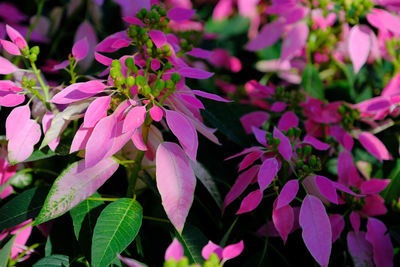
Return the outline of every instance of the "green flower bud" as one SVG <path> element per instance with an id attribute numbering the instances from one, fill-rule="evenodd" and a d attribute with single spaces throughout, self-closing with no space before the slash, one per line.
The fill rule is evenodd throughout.
<path id="1" fill-rule="evenodd" d="M 147 95 L 151 94 L 151 90 L 150 86 L 146 84 L 143 88 L 143 92 L 146 96 Z"/>
<path id="2" fill-rule="evenodd" d="M 187 257 L 182 257 L 179 261 L 177 265 L 177 267 L 188 267 L 189 265 L 189 261 Z"/>
<path id="3" fill-rule="evenodd" d="M 146 78 L 144 76 L 138 75 L 136 78 L 136 85 L 140 87 L 144 87 L 147 83 Z"/>
<path id="4" fill-rule="evenodd" d="M 170 90 L 174 89 L 175 85 L 171 80 L 166 80 L 165 84 L 166 82 L 166 87 L 169 91 Z"/>
<path id="5" fill-rule="evenodd" d="M 115 60 L 112 61 L 111 66 L 113 68 L 119 69 L 120 70 L 121 69 L 121 65 L 120 61 L 115 59 Z"/>
<path id="6" fill-rule="evenodd" d="M 167 267 L 177 267 L 177 263 L 176 263 L 175 259 L 171 258 L 173 259 L 167 260 L 169 261 L 164 262 L 164 265 L 162 266 Z"/>
<path id="7" fill-rule="evenodd" d="M 293 128 L 289 128 L 291 129 L 288 129 L 287 135 L 290 137 L 292 137 L 294 135 L 295 131 Z"/>
<path id="8" fill-rule="evenodd" d="M 173 73 L 171 77 L 171 80 L 176 84 L 180 82 L 181 80 L 181 75 L 177 73 Z"/>
<path id="9" fill-rule="evenodd" d="M 121 70 L 117 68 L 113 67 L 110 69 L 110 76 L 114 79 L 115 79 L 120 76 L 122 75 Z"/>
<path id="10" fill-rule="evenodd" d="M 301 147 L 297 147 L 296 150 L 296 152 L 298 156 L 302 154 L 303 153 L 303 149 Z"/>
<path id="11" fill-rule="evenodd" d="M 29 81 L 29 87 L 34 87 L 35 86 L 37 82 L 36 79 L 32 79 L 30 80 Z"/>
<path id="12" fill-rule="evenodd" d="M 21 82 L 23 87 L 27 87 L 29 82 L 28 77 L 27 76 L 23 76 L 22 78 L 22 82 Z"/>
<path id="13" fill-rule="evenodd" d="M 303 150 L 304 155 L 307 156 L 311 154 L 312 150 L 311 146 L 308 146 L 308 145 L 304 147 Z"/>
<path id="14" fill-rule="evenodd" d="M 30 49 L 30 53 L 33 54 L 38 55 L 40 52 L 40 48 L 37 46 L 35 46 Z"/>
<path id="15" fill-rule="evenodd" d="M 147 16 L 148 12 L 149 11 L 145 8 L 142 8 L 139 13 L 142 15 L 139 15 L 143 18 L 145 18 Z"/>
<path id="16" fill-rule="evenodd" d="M 215 267 L 215 264 L 211 262 L 207 261 L 203 263 L 203 267 Z"/>
<path id="17" fill-rule="evenodd" d="M 280 144 L 281 140 L 278 138 L 274 138 L 273 140 L 273 144 L 276 146 L 278 146 Z"/>
<path id="18" fill-rule="evenodd" d="M 129 88 L 135 85 L 135 78 L 132 76 L 128 76 L 126 79 L 126 84 L 127 88 Z"/>
<path id="19" fill-rule="evenodd" d="M 215 264 L 215 265 L 219 264 L 220 260 L 217 254 L 215 253 L 211 253 L 209 257 L 209 261 Z"/>
<path id="20" fill-rule="evenodd" d="M 153 44 L 152 39 L 151 41 L 150 39 L 146 41 L 146 45 L 148 48 L 152 48 L 153 46 Z"/>
<path id="21" fill-rule="evenodd" d="M 134 59 L 131 57 L 127 57 L 129 58 L 126 58 L 125 62 L 125 66 L 131 70 L 135 67 Z"/>
<path id="22" fill-rule="evenodd" d="M 35 62 L 37 59 L 37 55 L 35 54 L 30 54 L 28 57 L 30 61 Z"/>
<path id="23" fill-rule="evenodd" d="M 165 82 L 162 80 L 158 80 L 154 83 L 153 87 L 156 92 L 161 92 L 165 87 Z"/>
<path id="24" fill-rule="evenodd" d="M 317 163 L 317 159 L 315 155 L 311 155 L 313 156 L 310 156 L 309 161 L 308 161 L 311 167 L 314 168 L 315 168 Z"/>

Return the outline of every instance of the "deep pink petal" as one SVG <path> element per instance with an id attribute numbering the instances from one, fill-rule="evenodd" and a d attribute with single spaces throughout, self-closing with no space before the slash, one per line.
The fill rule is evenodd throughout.
<path id="1" fill-rule="evenodd" d="M 268 113 L 261 111 L 255 111 L 257 112 L 252 112 L 245 115 L 240 118 L 240 120 L 244 128 L 246 133 L 249 134 L 252 132 L 252 128 L 253 126 L 257 128 L 262 126 L 266 120 L 268 120 L 270 116 Z"/>
<path id="2" fill-rule="evenodd" d="M 275 227 L 279 234 L 283 240 L 284 243 L 286 243 L 287 238 L 293 227 L 294 221 L 294 217 L 293 208 L 289 205 L 285 205 L 277 209 L 275 206 L 272 212 L 272 219 Z"/>
<path id="3" fill-rule="evenodd" d="M 330 148 L 330 145 L 318 140 L 318 139 L 312 136 L 308 135 L 304 138 L 303 142 L 311 145 L 318 150 L 326 150 Z"/>
<path id="4" fill-rule="evenodd" d="M 5 40 L 0 40 L 2 46 L 6 51 L 12 55 L 21 55 L 20 49 L 13 43 L 9 41 Z"/>
<path id="5" fill-rule="evenodd" d="M 370 133 L 368 132 L 363 132 L 358 136 L 360 142 L 367 151 L 374 156 L 380 161 L 384 160 L 388 160 L 391 158 L 389 153 L 388 151 L 382 142 L 376 137 Z"/>
<path id="6" fill-rule="evenodd" d="M 99 120 L 107 116 L 107 110 L 109 109 L 111 101 L 111 97 L 109 96 L 102 96 L 104 97 L 99 97 L 94 100 L 89 106 L 85 114 L 83 126 L 84 125 L 85 128 L 89 128 L 94 127 Z"/>
<path id="7" fill-rule="evenodd" d="M 361 193 L 366 194 L 377 194 L 384 190 L 390 182 L 392 180 L 388 179 L 377 179 L 373 178 L 361 184 Z"/>
<path id="8" fill-rule="evenodd" d="M 174 238 L 173 242 L 170 244 L 166 250 L 164 258 L 166 262 L 167 260 L 174 259 L 178 262 L 184 255 L 184 251 L 183 247 L 179 241 L 175 238 Z"/>
<path id="9" fill-rule="evenodd" d="M 167 13 L 167 17 L 168 17 L 172 20 L 179 22 L 183 21 L 188 20 L 195 14 L 196 10 L 183 8 L 177 7 L 170 9 Z"/>
<path id="10" fill-rule="evenodd" d="M 222 253 L 223 249 L 218 245 L 214 243 L 211 241 L 209 241 L 206 246 L 205 245 L 202 249 L 202 257 L 206 260 L 208 260 L 211 254 L 214 253 L 218 256 L 221 261 L 222 257 Z"/>
<path id="11" fill-rule="evenodd" d="M 290 160 L 292 156 L 292 146 L 288 137 L 287 137 L 278 129 L 274 127 L 273 133 L 273 137 L 276 138 L 280 139 L 280 143 L 278 147 L 278 150 L 279 152 L 285 160 L 290 161 Z"/>
<path id="12" fill-rule="evenodd" d="M 153 31 L 149 31 L 149 35 L 152 41 L 153 41 L 157 48 L 161 48 L 163 45 L 167 43 L 167 39 L 165 35 L 162 31 L 156 30 L 151 30 Z"/>
<path id="13" fill-rule="evenodd" d="M 226 99 L 214 94 L 209 93 L 202 91 L 196 90 L 192 90 L 193 94 L 198 95 L 198 96 L 210 99 L 217 101 L 224 102 L 233 102 L 230 100 Z"/>
<path id="14" fill-rule="evenodd" d="M 387 213 L 387 209 L 385 205 L 384 200 L 381 196 L 377 195 L 369 195 L 365 197 L 365 202 L 364 207 L 359 211 L 367 216 L 376 216 L 383 215 Z"/>
<path id="15" fill-rule="evenodd" d="M 370 51 L 371 45 L 371 39 L 368 33 L 360 25 L 356 25 L 350 30 L 348 42 L 348 47 L 350 58 L 353 64 L 354 72 L 357 73 L 367 60 Z M 368 26 L 363 26 L 366 27 Z"/>
<path id="16" fill-rule="evenodd" d="M 257 51 L 272 45 L 279 40 L 279 39 L 284 32 L 285 24 L 285 20 L 283 19 L 277 19 L 272 22 L 263 26 L 257 37 L 252 40 L 246 45 L 246 49 L 252 51 Z"/>
<path id="17" fill-rule="evenodd" d="M 358 233 L 360 229 L 360 217 L 359 213 L 352 211 L 349 217 L 351 225 L 352 225 L 352 229 L 353 228 L 355 233 L 358 234 Z"/>
<path id="18" fill-rule="evenodd" d="M 94 93 L 98 93 L 104 90 L 106 86 L 100 81 L 96 80 L 92 80 L 83 83 L 78 86 L 78 90 L 82 92 L 90 94 Z"/>
<path id="19" fill-rule="evenodd" d="M 150 110 L 149 112 L 152 119 L 157 122 L 161 121 L 161 120 L 163 117 L 163 110 L 157 106 L 155 104 Z"/>
<path id="20" fill-rule="evenodd" d="M 137 148 L 142 151 L 147 151 L 147 147 L 145 143 L 144 142 L 142 135 L 142 132 L 140 128 L 136 128 L 138 129 L 135 129 L 131 139 L 134 144 L 136 147 Z"/>
<path id="21" fill-rule="evenodd" d="M 335 204 L 338 204 L 338 197 L 336 192 L 336 188 L 330 179 L 327 178 L 323 176 L 318 176 L 318 174 L 315 178 L 315 182 L 321 194 L 331 202 Z"/>
<path id="22" fill-rule="evenodd" d="M 250 192 L 242 201 L 239 210 L 235 213 L 237 214 L 241 214 L 249 212 L 257 208 L 261 201 L 263 197 L 263 194 L 261 190 L 257 189 L 257 190 Z"/>
<path id="23" fill-rule="evenodd" d="M 146 107 L 144 106 L 138 106 L 133 108 L 128 112 L 124 121 L 123 127 L 123 131 L 124 133 L 138 128 L 139 127 L 144 123 L 146 116 Z"/>
<path id="24" fill-rule="evenodd" d="M 329 217 L 330 222 L 332 229 L 332 243 L 334 243 L 340 236 L 344 228 L 345 224 L 343 217 L 339 214 L 331 214 Z"/>
<path id="25" fill-rule="evenodd" d="M 16 44 L 22 51 L 27 45 L 27 44 L 23 36 L 16 30 L 12 27 L 8 25 L 6 25 L 6 31 L 9 37 L 15 45 Z"/>
<path id="26" fill-rule="evenodd" d="M 374 262 L 377 267 L 393 267 L 393 246 L 391 242 L 390 236 L 387 232 L 387 228 L 382 222 L 377 219 L 373 218 L 368 218 L 366 240 L 372 245 L 373 249 L 373 254 Z"/>
<path id="27" fill-rule="evenodd" d="M 278 123 L 278 129 L 282 131 L 287 131 L 291 128 L 294 127 L 298 127 L 299 120 L 295 113 L 291 111 L 286 111 L 281 117 Z"/>
<path id="28" fill-rule="evenodd" d="M 89 48 L 89 46 L 87 38 L 85 37 L 74 44 L 72 48 L 72 54 L 78 62 L 79 61 L 83 59 L 87 56 Z"/>
<path id="29" fill-rule="evenodd" d="M 271 159 L 266 159 L 262 164 L 259 171 L 257 180 L 261 190 L 264 191 L 273 180 L 277 174 L 279 170 L 279 168 L 278 161 L 274 158 L 269 158 Z"/>
<path id="30" fill-rule="evenodd" d="M 238 172 L 239 172 L 245 169 L 255 162 L 256 160 L 260 158 L 260 156 L 265 152 L 261 151 L 253 151 L 245 156 L 243 160 L 241 162 L 239 166 Z"/>
<path id="31" fill-rule="evenodd" d="M 242 252 L 244 248 L 244 244 L 243 241 L 240 241 L 240 242 L 226 246 L 223 250 L 222 254 L 223 262 L 225 262 L 230 259 L 234 258 L 240 255 Z"/>
<path id="32" fill-rule="evenodd" d="M 282 189 L 277 199 L 276 204 L 276 209 L 280 209 L 280 208 L 289 204 L 296 196 L 299 188 L 299 184 L 297 179 L 294 179 L 287 182 Z"/>

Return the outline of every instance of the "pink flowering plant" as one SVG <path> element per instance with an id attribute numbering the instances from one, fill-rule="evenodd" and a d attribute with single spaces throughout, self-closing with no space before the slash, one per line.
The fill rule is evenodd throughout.
<path id="1" fill-rule="evenodd" d="M 400 3 L 387 0 L 331 1 L 273 0 L 234 0 L 208 1 L 170 0 L 54 1 L 38 0 L 23 4 L 10 2 L 0 3 L 0 111 L 3 115 L 0 145 L 0 266 L 158 266 L 173 267 L 196 266 L 212 267 L 231 266 L 396 266 L 400 261 L 400 168 L 399 153 L 400 53 Z"/>

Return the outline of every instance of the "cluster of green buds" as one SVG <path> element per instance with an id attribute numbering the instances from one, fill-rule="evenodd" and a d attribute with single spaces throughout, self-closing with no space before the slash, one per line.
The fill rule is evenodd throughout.
<path id="1" fill-rule="evenodd" d="M 321 159 L 312 153 L 312 147 L 308 145 L 307 145 L 303 147 L 298 147 L 296 150 L 297 156 L 297 160 L 295 164 L 297 172 L 299 178 L 304 178 L 306 177 L 310 174 L 321 170 L 322 166 Z"/>
<path id="2" fill-rule="evenodd" d="M 366 202 L 364 197 L 357 197 L 353 195 L 347 194 L 343 194 L 346 204 L 351 207 L 351 210 L 356 211 L 360 211 L 364 206 Z M 361 192 L 359 188 L 352 186 L 349 188 L 354 192 L 358 194 L 362 193 Z"/>
<path id="3" fill-rule="evenodd" d="M 31 89 L 36 86 L 37 82 L 37 80 L 33 78 L 31 79 L 30 79 L 26 76 L 24 75 L 22 78 L 21 84 L 23 88 L 26 88 L 30 90 Z"/>
<path id="4" fill-rule="evenodd" d="M 167 13 L 167 11 L 164 6 L 158 5 L 153 5 L 152 4 L 150 12 L 145 8 L 141 9 L 136 15 L 136 17 L 142 21 L 144 25 L 146 25 L 150 26 L 155 29 L 164 30 L 167 26 L 169 22 L 170 21 L 168 17 L 166 17 Z"/>
<path id="5" fill-rule="evenodd" d="M 351 24 L 359 24 L 359 19 L 366 16 L 374 6 L 374 2 L 371 0 L 338 0 L 338 3 L 342 9 L 343 11 L 344 9 L 346 17 L 345 15 L 346 22 L 348 22 Z"/>
<path id="6" fill-rule="evenodd" d="M 283 102 L 289 104 L 287 105 L 296 111 L 300 111 L 301 110 L 300 103 L 304 102 L 305 100 L 305 93 L 300 90 L 291 90 L 282 86 L 280 86 L 276 88 L 274 93 L 271 97 L 271 103 L 279 102 Z"/>
<path id="7" fill-rule="evenodd" d="M 164 267 L 222 267 L 223 264 L 221 263 L 219 258 L 217 254 L 215 253 L 211 253 L 208 260 L 203 263 L 202 265 L 196 264 L 189 264 L 189 261 L 187 257 L 182 257 L 178 262 L 174 259 L 169 259 L 168 261 L 164 262 Z"/>
<path id="8" fill-rule="evenodd" d="M 353 129 L 354 127 L 354 123 L 359 119 L 360 115 L 360 111 L 357 109 L 352 108 L 352 107 L 345 103 L 343 103 L 338 109 L 338 113 L 342 116 L 341 123 L 343 127 L 346 131 L 349 131 Z"/>

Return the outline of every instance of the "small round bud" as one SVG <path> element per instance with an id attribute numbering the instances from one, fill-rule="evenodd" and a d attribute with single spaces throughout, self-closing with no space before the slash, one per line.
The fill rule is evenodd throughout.
<path id="1" fill-rule="evenodd" d="M 138 75 L 136 78 L 136 85 L 140 87 L 144 87 L 147 83 L 146 78 L 144 76 Z"/>
<path id="2" fill-rule="evenodd" d="M 173 73 L 171 77 L 171 80 L 176 84 L 180 82 L 181 80 L 181 75 L 177 73 Z"/>
<path id="3" fill-rule="evenodd" d="M 121 65 L 120 61 L 115 59 L 115 60 L 112 61 L 111 66 L 112 68 L 121 69 Z"/>
<path id="4" fill-rule="evenodd" d="M 126 57 L 125 63 L 124 63 L 126 67 L 132 70 L 133 68 L 134 67 L 135 67 L 134 59 L 132 57 L 128 57 L 127 59 Z"/>
<path id="5" fill-rule="evenodd" d="M 29 85 L 30 87 L 34 87 L 36 85 L 37 81 L 35 79 L 31 79 L 30 81 L 29 79 Z"/>
<path id="6" fill-rule="evenodd" d="M 153 87 L 156 92 L 161 92 L 165 87 L 165 82 L 162 80 L 158 80 L 154 83 Z"/>
<path id="7" fill-rule="evenodd" d="M 281 140 L 278 138 L 274 138 L 273 140 L 273 144 L 276 146 L 278 146 L 280 144 Z"/>
<path id="8" fill-rule="evenodd" d="M 29 81 L 27 76 L 23 76 L 22 79 L 22 81 L 21 82 L 23 87 L 27 87 L 29 82 Z"/>
<path id="9" fill-rule="evenodd" d="M 311 146 L 308 146 L 308 145 L 304 147 L 303 150 L 304 155 L 307 156 L 311 154 L 312 150 Z"/>
<path id="10" fill-rule="evenodd" d="M 28 57 L 30 61 L 35 62 L 37 59 L 37 55 L 35 54 L 30 54 Z"/>
<path id="11" fill-rule="evenodd" d="M 110 70 L 110 76 L 114 79 L 115 79 L 119 76 L 122 75 L 121 72 L 121 70 L 114 67 L 113 66 Z"/>
<path id="12" fill-rule="evenodd" d="M 143 88 L 143 92 L 146 96 L 147 95 L 151 94 L 151 87 L 150 86 L 146 84 L 146 86 L 145 84 Z"/>
<path id="13" fill-rule="evenodd" d="M 311 155 L 313 156 L 310 156 L 309 161 L 308 161 L 311 167 L 314 168 L 315 168 L 317 163 L 317 159 L 315 155 Z"/>
<path id="14" fill-rule="evenodd" d="M 129 88 L 135 85 L 135 78 L 132 76 L 128 76 L 126 79 L 126 86 Z"/>
<path id="15" fill-rule="evenodd" d="M 166 80 L 165 84 L 166 82 L 166 88 L 169 90 L 173 89 L 175 86 L 175 84 L 170 80 Z"/>
<path id="16" fill-rule="evenodd" d="M 189 265 L 189 261 L 187 257 L 182 257 L 179 261 L 177 265 L 177 267 L 187 267 Z"/>
<path id="17" fill-rule="evenodd" d="M 30 51 L 31 54 L 36 54 L 37 56 L 40 52 L 40 48 L 37 46 L 35 46 L 31 48 Z"/>
<path id="18" fill-rule="evenodd" d="M 146 45 L 148 48 L 152 48 L 153 46 L 153 44 L 152 39 L 151 41 L 150 39 L 146 41 Z"/>
<path id="19" fill-rule="evenodd" d="M 176 263 L 175 259 L 171 258 L 173 259 L 169 259 L 168 261 L 164 262 L 164 265 L 162 266 L 167 267 L 177 267 L 177 263 Z"/>

